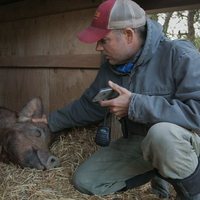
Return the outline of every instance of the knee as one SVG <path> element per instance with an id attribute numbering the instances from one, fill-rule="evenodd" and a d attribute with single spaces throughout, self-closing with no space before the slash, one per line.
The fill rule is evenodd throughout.
<path id="1" fill-rule="evenodd" d="M 72 179 L 72 183 L 75 188 L 80 192 L 85 194 L 92 195 L 92 194 L 87 188 L 87 179 L 84 175 L 84 173 L 82 173 L 82 171 L 78 169 L 73 175 Z"/>
<path id="2" fill-rule="evenodd" d="M 163 145 L 166 145 L 168 140 L 170 140 L 171 137 L 170 136 L 172 133 L 170 126 L 170 123 L 163 122 L 159 123 L 158 123 L 152 126 L 149 130 L 146 137 L 145 136 L 144 143 L 150 143 L 154 146 L 159 146 L 163 147 Z"/>
<path id="3" fill-rule="evenodd" d="M 142 143 L 142 150 L 144 159 L 148 161 L 152 164 L 154 168 L 158 169 L 159 173 L 164 177 L 172 177 L 181 178 L 186 177 L 196 168 L 197 164 L 197 156 L 194 149 L 191 145 L 191 135 L 189 131 L 177 125 L 170 123 L 163 122 L 154 125 L 150 129 L 147 134 Z"/>
<path id="4" fill-rule="evenodd" d="M 177 136 L 177 134 L 175 130 L 174 131 L 174 126 L 177 126 L 175 125 L 170 123 L 162 122 L 154 125 L 150 128 L 147 134 L 142 143 L 142 149 L 145 160 L 149 160 L 151 156 L 151 158 L 156 156 L 157 157 L 162 157 L 163 160 L 166 155 L 167 157 L 166 152 L 173 151 L 175 147 L 175 139 Z"/>

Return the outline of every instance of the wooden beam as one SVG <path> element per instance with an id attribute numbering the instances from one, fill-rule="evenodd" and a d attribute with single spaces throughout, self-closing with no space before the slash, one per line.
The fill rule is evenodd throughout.
<path id="1" fill-rule="evenodd" d="M 22 57 L 14 56 L 10 56 L 0 57 L 0 68 L 22 67 L 26 67 L 47 68 L 63 68 L 76 69 L 74 68 L 81 69 L 95 69 L 99 68 L 101 56 L 97 54 L 83 54 L 79 55 L 56 55 L 50 56 L 52 55 L 46 56 L 26 56 Z"/>
<path id="2" fill-rule="evenodd" d="M 21 0 L 0 0 L 0 6 L 3 5 L 5 5 L 15 3 L 19 1 L 23 1 Z"/>
<path id="3" fill-rule="evenodd" d="M 144 0 L 135 0 L 135 2 L 136 2 L 147 11 L 147 12 L 152 10 L 156 11 L 156 10 L 164 12 L 164 11 L 168 11 L 188 9 L 200 9 L 200 4 L 199 0 L 165 0 L 150 0 L 152 1 Z"/>
<path id="4" fill-rule="evenodd" d="M 49 15 L 55 14 L 62 13 L 74 10 L 80 10 L 92 8 L 96 8 L 103 0 L 83 0 L 85 1 L 79 0 L 58 0 L 60 1 L 50 0 L 43 1 L 39 0 L 27 0 L 23 1 L 19 0 L 7 5 L 0 6 L 0 22 L 4 22 L 22 19 L 31 18 Z M 154 11 L 163 12 L 187 9 L 200 9 L 200 4 L 199 0 L 151 0 L 153 1 L 145 0 L 134 0 L 148 12 Z"/>
<path id="5" fill-rule="evenodd" d="M 11 4 L 5 5 L 0 6 L 0 22 L 5 22 L 18 20 L 23 19 L 39 17 L 43 16 L 52 15 L 60 13 L 63 13 L 76 10 L 81 10 L 85 9 L 94 8 L 98 6 L 102 1 L 103 0 L 61 0 L 57 1 L 53 0 L 47 0 L 43 1 L 39 0 L 25 0 L 23 1 L 19 1 Z"/>

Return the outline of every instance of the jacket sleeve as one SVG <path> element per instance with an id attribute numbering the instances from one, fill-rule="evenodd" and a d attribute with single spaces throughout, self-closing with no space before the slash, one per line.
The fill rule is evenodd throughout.
<path id="1" fill-rule="evenodd" d="M 104 79 L 101 78 L 105 76 L 103 71 L 105 70 L 100 69 L 94 81 L 88 89 L 84 92 L 80 98 L 74 101 L 68 105 L 55 111 L 50 113 L 48 117 L 48 124 L 52 132 L 56 132 L 68 128 L 84 126 L 101 121 L 104 117 L 106 109 L 101 107 L 98 103 L 94 103 L 93 104 L 92 99 L 97 92 L 101 87 L 105 87 L 105 84 L 108 82 Z"/>
<path id="2" fill-rule="evenodd" d="M 154 96 L 139 94 L 133 94 L 131 102 L 129 106 L 129 118 L 134 121 L 147 124 L 145 123 L 154 124 L 160 122 L 168 122 L 173 123 L 194 131 L 199 132 L 200 128 L 200 55 L 198 51 L 191 48 L 186 48 L 186 51 L 175 55 L 176 60 L 173 65 L 173 74 L 175 86 L 175 92 L 170 100 L 162 96 Z"/>

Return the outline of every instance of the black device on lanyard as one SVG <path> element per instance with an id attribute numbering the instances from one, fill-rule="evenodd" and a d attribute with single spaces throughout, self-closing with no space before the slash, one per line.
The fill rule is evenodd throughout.
<path id="1" fill-rule="evenodd" d="M 107 110 L 107 111 L 104 118 L 103 125 L 101 125 L 98 127 L 95 139 L 96 144 L 104 147 L 109 145 L 111 140 L 111 122 L 109 118 L 110 114 L 109 110 Z"/>
<path id="2" fill-rule="evenodd" d="M 111 121 L 110 117 L 111 115 L 108 109 L 107 111 L 104 118 L 103 125 L 101 125 L 98 127 L 95 139 L 96 144 L 103 147 L 108 146 L 109 146 L 111 139 Z M 122 133 L 124 138 L 128 138 L 128 131 L 126 118 L 123 118 L 119 120 L 121 124 Z"/>

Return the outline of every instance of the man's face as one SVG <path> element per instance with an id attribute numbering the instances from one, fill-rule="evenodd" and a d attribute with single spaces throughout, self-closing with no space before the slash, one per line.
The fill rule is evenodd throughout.
<path id="1" fill-rule="evenodd" d="M 138 41 L 135 41 L 135 46 L 134 43 L 135 37 L 132 37 L 130 41 L 130 37 L 127 35 L 125 30 L 112 30 L 102 39 L 98 41 L 96 46 L 96 50 L 102 52 L 105 57 L 109 62 L 112 65 L 125 63 L 128 60 L 138 51 L 137 42 Z"/>

